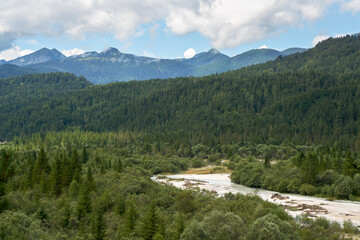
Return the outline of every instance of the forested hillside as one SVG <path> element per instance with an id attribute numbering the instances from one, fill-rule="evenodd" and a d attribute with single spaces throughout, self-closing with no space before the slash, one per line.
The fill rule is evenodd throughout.
<path id="1" fill-rule="evenodd" d="M 35 71 L 31 69 L 27 68 L 22 68 L 15 65 L 9 64 L 2 64 L 4 65 L 0 65 L 0 78 L 5 78 L 19 76 L 26 74 L 34 73 Z"/>
<path id="2" fill-rule="evenodd" d="M 3 124 L 0 130 L 1 139 L 9 139 L 13 136 L 51 130 L 58 131 L 72 127 L 94 131 L 115 131 L 120 130 L 147 133 L 155 139 L 160 137 L 170 142 L 178 141 L 183 143 L 187 142 L 211 144 L 233 142 L 250 142 L 261 143 L 265 142 L 333 145 L 336 141 L 344 148 L 350 147 L 354 148 L 359 145 L 358 132 L 360 108 L 359 72 L 351 69 L 359 69 L 360 63 L 357 52 L 359 48 L 360 41 L 359 37 L 347 37 L 340 39 L 331 39 L 320 44 L 312 50 L 279 59 L 273 62 L 244 69 L 200 78 L 180 78 L 164 80 L 152 80 L 139 82 L 117 83 L 101 86 L 96 86 L 33 101 L 27 100 L 24 94 L 17 95 L 20 100 L 16 109 L 4 106 L 1 116 Z"/>
<path id="3" fill-rule="evenodd" d="M 285 58 L 279 57 L 274 61 L 269 62 L 246 69 L 251 72 L 255 72 L 269 70 L 267 71 L 282 72 L 294 71 L 296 70 L 301 71 L 314 70 L 319 72 L 323 72 L 343 74 L 359 72 L 360 68 L 360 46 L 359 35 L 348 36 L 340 38 L 331 38 L 316 45 L 316 47 L 308 51 L 301 53 L 291 55 Z"/>

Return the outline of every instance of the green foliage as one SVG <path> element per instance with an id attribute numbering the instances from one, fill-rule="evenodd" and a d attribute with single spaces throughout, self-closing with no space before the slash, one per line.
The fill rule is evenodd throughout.
<path id="1" fill-rule="evenodd" d="M 134 232 L 136 224 L 136 218 L 137 220 L 135 208 L 133 201 L 133 199 L 130 199 L 127 205 L 127 209 L 125 215 L 125 221 L 123 230 L 123 234 L 126 236 L 127 236 Z"/>
<path id="2" fill-rule="evenodd" d="M 98 202 L 95 206 L 95 210 L 93 212 L 94 216 L 93 217 L 92 228 L 92 232 L 95 240 L 101 240 L 105 238 L 105 235 L 106 225 L 103 218 L 104 214 L 104 209 L 102 203 Z"/>
<path id="3" fill-rule="evenodd" d="M 251 159 L 239 161 L 235 170 L 231 175 L 232 182 L 243 184 L 252 187 L 260 187 L 271 190 L 282 192 L 298 193 L 311 196 L 320 195 L 331 198 L 348 199 L 350 198 L 355 199 L 359 196 L 359 186 L 356 184 L 360 179 L 358 174 L 354 175 L 353 171 L 347 171 L 349 166 L 348 161 L 349 157 L 353 159 L 358 159 L 358 154 L 342 151 L 334 147 L 328 148 L 318 147 L 305 153 L 301 151 L 295 156 L 288 160 L 282 160 L 274 164 L 270 167 L 260 163 L 260 160 L 253 161 Z"/>
<path id="4" fill-rule="evenodd" d="M 274 143 L 321 144 L 332 146 L 336 142 L 343 149 L 349 148 L 358 151 L 358 136 L 360 96 L 358 85 L 359 74 L 356 70 L 360 65 L 357 54 L 360 41 L 357 36 L 326 40 L 309 51 L 278 59 L 273 62 L 240 70 L 198 78 L 184 78 L 122 83 L 114 83 L 102 86 L 90 86 L 83 78 L 63 73 L 37 74 L 1 80 L 0 99 L 2 104 L 0 135 L 1 139 L 10 139 L 15 136 L 27 135 L 32 133 L 76 129 L 100 132 L 109 131 L 130 131 L 139 134 L 146 134 L 146 141 L 142 141 L 142 149 L 149 154 L 154 150 L 162 152 L 155 143 L 160 141 L 178 145 L 176 151 L 187 157 L 193 157 L 193 150 L 201 158 L 204 152 L 197 145 L 215 146 L 216 144 L 237 143 L 243 144 L 247 142 L 260 143 Z M 230 157 L 232 152 L 228 151 L 226 156 Z M 12 105 L 3 104 L 11 101 Z"/>
<path id="5" fill-rule="evenodd" d="M 181 235 L 181 240 L 205 240 L 209 239 L 209 237 L 204 228 L 202 224 L 195 220 L 187 227 Z"/>
<path id="6" fill-rule="evenodd" d="M 153 203 L 151 203 L 147 212 L 143 218 L 142 222 L 141 233 L 142 237 L 146 240 L 151 240 L 155 235 L 159 228 L 158 223 L 158 217 L 156 211 L 155 204 Z"/>
<path id="7" fill-rule="evenodd" d="M 206 232 L 208 233 L 209 239 L 218 240 L 226 240 L 245 239 L 246 233 L 247 233 L 247 229 L 242 219 L 238 216 L 230 212 L 224 213 L 214 210 L 207 215 L 202 222 L 203 225 Z"/>
<path id="8" fill-rule="evenodd" d="M 41 182 L 40 181 L 44 179 L 45 175 L 46 175 L 49 173 L 50 169 L 47 156 L 43 147 L 41 147 L 37 157 L 32 175 L 32 182 L 33 184 L 37 184 Z"/>
<path id="9" fill-rule="evenodd" d="M 92 209 L 91 202 L 90 193 L 90 189 L 87 185 L 87 182 L 84 182 L 82 185 L 78 199 L 77 206 L 76 205 L 77 216 L 80 221 L 85 221 L 88 213 L 90 213 Z"/>
<path id="10" fill-rule="evenodd" d="M 151 180 L 152 172 L 143 168 L 180 169 L 190 164 L 191 159 L 185 159 L 174 156 L 165 157 L 151 152 L 151 155 L 143 153 L 142 144 L 137 141 L 131 142 L 129 135 L 115 134 L 68 132 L 66 133 L 50 133 L 38 139 L 36 134 L 31 140 L 24 138 L 22 143 L 11 149 L 11 166 L 15 168 L 5 184 L 6 194 L 3 198 L 9 203 L 6 210 L 0 213 L 0 239 L 69 239 L 73 238 L 86 239 L 238 239 L 253 239 L 264 237 L 281 237 L 278 239 L 296 239 L 296 236 L 305 236 L 309 239 L 331 239 L 339 236 L 343 231 L 339 226 L 323 221 L 306 222 L 300 219 L 298 223 L 289 216 L 279 206 L 263 201 L 259 197 L 229 194 L 216 198 L 207 192 L 196 192 L 180 190 L 173 187 L 159 184 Z M 225 145 L 213 148 L 199 145 L 200 151 L 193 149 L 195 154 L 216 154 L 220 157 L 226 156 L 231 149 L 232 154 L 231 161 L 236 162 L 243 167 L 247 164 L 263 168 L 264 175 L 269 173 L 284 176 L 295 175 L 287 172 L 292 161 L 281 160 L 267 169 L 260 160 L 270 151 L 275 156 L 288 152 L 295 156 L 299 149 L 305 150 L 305 157 L 310 148 L 298 146 L 295 152 L 283 146 L 247 145 L 243 146 Z M 48 183 L 52 190 L 44 193 L 41 184 L 29 185 L 24 192 L 20 183 L 29 178 L 28 174 L 34 171 L 36 163 L 40 163 L 41 156 L 46 156 L 50 170 L 47 174 L 40 177 L 40 183 Z M 85 170 L 81 175 L 81 183 L 77 182 L 67 171 L 71 171 L 70 163 L 73 156 L 74 146 L 86 144 L 90 158 L 86 163 L 80 162 L 81 169 Z M 341 177 L 342 173 L 329 169 L 316 176 L 316 184 L 320 181 L 333 184 L 347 180 Z M 42 145 L 48 150 L 34 157 L 33 145 L 35 149 Z M 120 173 L 115 166 L 119 158 L 124 161 L 124 169 Z M 59 174 L 59 166 L 62 166 L 61 172 L 69 177 L 54 178 Z M 171 152 L 171 147 L 161 144 L 164 151 Z M 358 174 L 348 178 L 352 181 L 358 180 Z M 244 158 L 248 154 L 254 154 L 258 158 L 252 157 Z M 70 184 L 65 183 L 68 179 L 72 180 Z M 57 194 L 55 189 L 61 189 Z M 355 186 L 351 191 L 356 191 Z M 298 177 L 302 179 L 299 172 Z"/>

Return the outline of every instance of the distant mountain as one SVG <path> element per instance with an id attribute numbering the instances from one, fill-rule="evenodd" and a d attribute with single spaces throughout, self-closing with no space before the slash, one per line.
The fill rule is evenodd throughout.
<path id="1" fill-rule="evenodd" d="M 223 54 L 216 49 L 213 48 L 207 52 L 203 52 L 195 55 L 194 57 L 187 59 L 182 59 L 178 60 L 189 64 L 194 66 L 195 67 L 199 67 L 210 64 L 216 62 L 218 62 L 229 59 L 230 57 L 226 55 Z"/>
<path id="2" fill-rule="evenodd" d="M 43 48 L 39 50 L 28 55 L 17 58 L 8 62 L 11 64 L 17 65 L 19 66 L 23 66 L 32 64 L 36 64 L 50 61 L 55 60 L 61 61 L 66 59 L 66 56 L 65 56 L 57 50 L 55 49 L 50 50 L 46 48 Z"/>
<path id="3" fill-rule="evenodd" d="M 7 62 L 6 61 L 2 59 L 1 61 L 0 59 L 0 65 L 6 64 Z"/>
<path id="4" fill-rule="evenodd" d="M 67 72 L 72 73 L 78 76 L 84 76 L 90 81 L 97 84 L 103 84 L 111 82 L 137 80 L 155 79 L 158 78 L 163 79 L 168 78 L 192 76 L 201 76 L 224 72 L 230 70 L 238 69 L 247 66 L 257 64 L 276 59 L 280 55 L 286 55 L 304 51 L 304 49 L 296 48 L 288 49 L 282 52 L 271 49 L 261 49 L 253 50 L 243 53 L 231 58 L 215 49 L 200 53 L 189 59 L 162 59 L 139 56 L 131 54 L 121 53 L 118 49 L 111 47 L 99 53 L 94 51 L 74 56 L 66 57 L 55 49 L 50 50 L 46 48 L 41 49 L 31 54 L 16 59 L 8 62 L 22 67 L 31 69 L 36 72 Z"/>
<path id="5" fill-rule="evenodd" d="M 26 74 L 35 73 L 35 71 L 31 69 L 26 68 L 22 68 L 18 66 L 10 64 L 4 64 L 0 66 L 0 78 L 5 78 L 19 76 Z"/>
<path id="6" fill-rule="evenodd" d="M 254 65 L 276 59 L 279 56 L 285 56 L 296 53 L 304 52 L 307 49 L 299 48 L 290 48 L 281 52 L 277 50 L 271 49 L 257 49 L 251 50 L 235 56 L 231 58 L 224 59 L 220 61 L 211 63 L 207 65 L 202 66 L 195 70 L 194 76 L 203 76 L 216 73 L 221 73 L 226 71 L 239 69 L 247 66 Z"/>
<path id="7" fill-rule="evenodd" d="M 90 81 L 97 84 L 103 84 L 111 82 L 137 80 L 142 80 L 156 78 L 170 78 L 184 76 L 190 76 L 193 71 L 191 65 L 174 60 L 160 59 L 136 56 L 132 54 L 125 54 L 114 48 L 109 48 L 100 53 L 94 52 L 89 52 L 76 56 L 70 57 L 63 61 L 55 60 L 25 66 L 30 68 L 35 69 L 39 72 L 68 72 L 73 73 L 78 76 L 85 76 Z"/>
<path id="8" fill-rule="evenodd" d="M 281 52 L 282 57 L 283 56 L 286 56 L 297 53 L 301 53 L 307 50 L 308 49 L 302 48 L 289 48 Z"/>

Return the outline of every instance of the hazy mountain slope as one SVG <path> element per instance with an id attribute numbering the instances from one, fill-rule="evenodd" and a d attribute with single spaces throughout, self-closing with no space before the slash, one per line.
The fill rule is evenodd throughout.
<path id="1" fill-rule="evenodd" d="M 286 56 L 297 53 L 301 53 L 307 50 L 308 49 L 302 48 L 288 48 L 288 49 L 281 51 L 281 55 L 284 56 Z"/>
<path id="2" fill-rule="evenodd" d="M 57 60 L 61 61 L 67 58 L 65 56 L 57 50 L 55 49 L 50 50 L 46 48 L 41 49 L 25 56 L 20 57 L 10 61 L 8 63 L 20 66 L 22 66 L 41 63 L 53 60 Z"/>
<path id="3" fill-rule="evenodd" d="M 189 64 L 193 66 L 196 68 L 213 63 L 219 62 L 231 58 L 228 56 L 223 54 L 216 49 L 213 48 L 207 52 L 203 52 L 195 55 L 194 57 L 187 59 L 182 59 L 178 60 Z"/>
<path id="4" fill-rule="evenodd" d="M 35 71 L 31 69 L 18 67 L 18 66 L 10 64 L 5 64 L 0 66 L 0 78 L 5 78 L 17 76 L 20 76 L 24 74 L 34 73 Z"/>
<path id="5" fill-rule="evenodd" d="M 231 70 L 240 69 L 240 68 L 273 60 L 281 54 L 279 51 L 271 49 L 257 49 L 255 50 L 251 50 L 235 56 L 231 58 L 226 59 L 219 62 L 211 63 L 207 65 L 203 66 L 199 68 L 195 71 L 195 76 L 202 76 L 211 74 L 216 73 L 220 73 L 225 72 Z"/>
<path id="6" fill-rule="evenodd" d="M 85 76 L 90 82 L 103 84 L 111 82 L 137 80 L 155 79 L 158 78 L 163 79 L 176 77 L 209 75 L 213 73 L 219 73 L 240 68 L 247 66 L 264 62 L 274 59 L 284 53 L 274 50 L 268 49 L 252 50 L 231 58 L 214 49 L 207 52 L 200 53 L 189 59 L 159 59 L 147 57 L 136 56 L 132 54 L 121 53 L 117 48 L 109 48 L 100 53 L 94 52 L 89 52 L 76 56 L 72 56 L 67 58 L 56 50 L 49 50 L 44 48 L 38 51 L 10 62 L 24 67 L 33 69 L 37 72 L 69 72 L 81 76 Z M 287 54 L 292 52 L 301 51 L 301 49 L 291 49 Z"/>

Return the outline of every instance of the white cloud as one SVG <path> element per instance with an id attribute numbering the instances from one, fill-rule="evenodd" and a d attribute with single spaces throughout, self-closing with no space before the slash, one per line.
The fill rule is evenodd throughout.
<path id="1" fill-rule="evenodd" d="M 149 52 L 146 50 L 144 50 L 143 53 L 144 56 L 148 57 L 155 58 L 155 55 L 153 53 Z"/>
<path id="2" fill-rule="evenodd" d="M 345 11 L 351 11 L 353 12 L 360 11 L 360 0 L 351 0 L 351 1 L 343 3 L 341 7 L 342 10 Z"/>
<path id="3" fill-rule="evenodd" d="M 258 48 L 259 49 L 267 49 L 269 48 L 265 45 L 263 45 Z"/>
<path id="4" fill-rule="evenodd" d="M 77 48 L 73 48 L 75 49 L 66 50 L 62 50 L 61 53 L 65 55 L 67 57 L 74 55 L 77 55 L 85 53 L 85 51 L 81 49 Z"/>
<path id="5" fill-rule="evenodd" d="M 0 52 L 0 59 L 5 59 L 7 61 L 17 58 L 22 56 L 27 55 L 35 51 L 28 49 L 21 50 L 19 46 L 14 46 L 11 48 Z"/>
<path id="6" fill-rule="evenodd" d="M 144 25 L 146 30 L 154 35 L 153 24 L 160 20 L 165 20 L 167 28 L 175 34 L 185 34 L 193 32 L 198 32 L 210 39 L 213 47 L 218 48 L 234 47 L 244 43 L 263 39 L 274 34 L 285 31 L 290 26 L 298 26 L 304 21 L 314 21 L 320 18 L 325 10 L 333 3 L 340 0 L 257 0 L 248 1 L 230 0 L 149 0 L 145 1 L 123 0 L 83 0 L 61 1 L 35 0 L 1 0 L 0 9 L 0 50 L 10 48 L 13 41 L 19 38 L 40 35 L 56 36 L 69 35 L 75 38 L 84 39 L 87 33 L 114 34 L 120 41 L 129 41 L 130 37 L 142 36 Z M 348 3 L 356 4 L 360 0 L 356 0 Z M 28 9 L 32 9 L 31 14 Z"/>
<path id="7" fill-rule="evenodd" d="M 167 19 L 167 25 L 175 34 L 184 34 L 196 31 L 209 38 L 214 48 L 235 47 L 243 43 L 264 39 L 271 35 L 285 31 L 290 26 L 299 26 L 304 21 L 314 21 L 320 18 L 324 11 L 336 0 L 320 0 L 316 1 L 310 0 L 256 0 L 250 1 L 228 0 L 221 0 L 205 1 L 200 1 L 198 8 L 177 8 L 171 11 Z"/>
<path id="8" fill-rule="evenodd" d="M 328 39 L 330 36 L 326 35 L 319 35 L 315 37 L 312 42 L 312 46 L 314 47 L 320 42 Z"/>
<path id="9" fill-rule="evenodd" d="M 192 48 L 187 49 L 184 53 L 184 57 L 187 59 L 191 58 L 196 55 L 196 51 Z"/>

